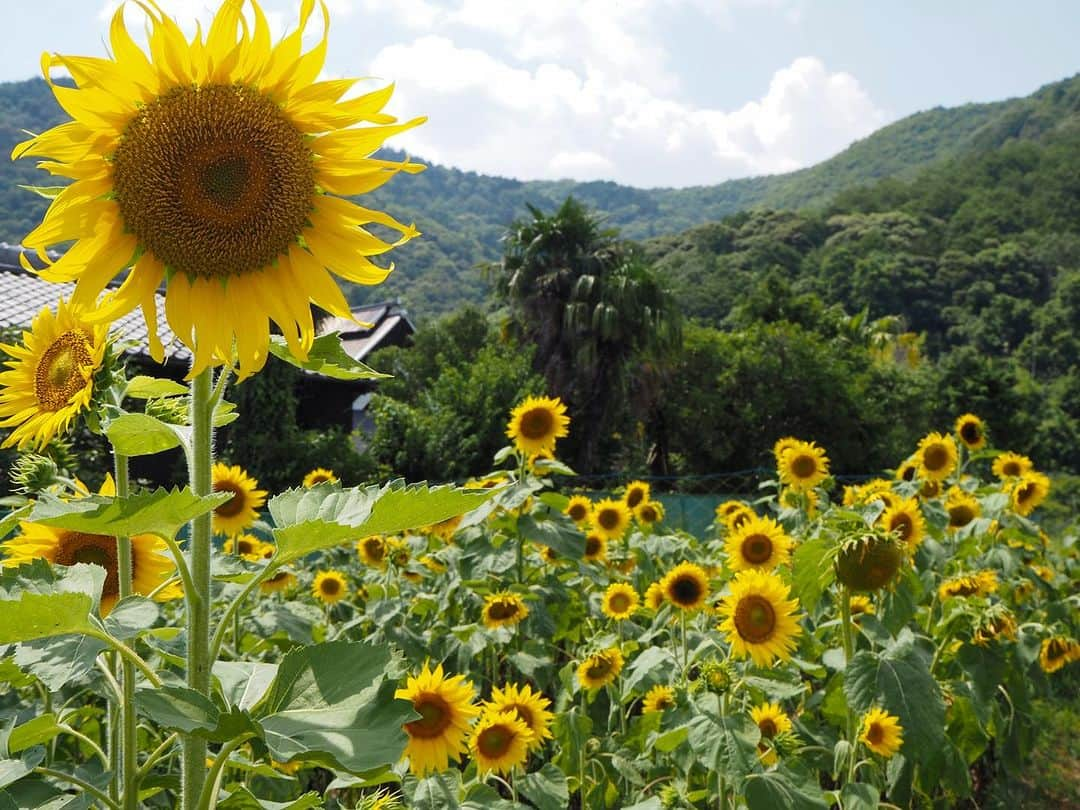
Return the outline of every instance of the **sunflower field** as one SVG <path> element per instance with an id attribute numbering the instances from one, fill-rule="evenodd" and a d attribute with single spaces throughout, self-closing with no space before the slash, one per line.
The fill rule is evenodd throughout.
<path id="1" fill-rule="evenodd" d="M 26 269 L 68 287 L 2 352 L 0 427 L 20 455 L 6 473 L 20 494 L 4 499 L 0 530 L 0 808 L 147 808 L 303 810 L 314 807 L 437 810 L 738 808 L 775 809 L 978 806 L 993 780 L 1022 771 L 1037 739 L 1035 706 L 1075 695 L 1080 609 L 1075 525 L 1044 531 L 1037 520 L 1054 484 L 1029 458 L 993 446 L 987 425 L 970 412 L 927 436 L 882 477 L 846 485 L 831 477 L 828 449 L 792 436 L 773 447 L 776 474 L 751 498 L 724 502 L 701 537 L 668 527 L 660 495 L 639 479 L 602 494 L 580 490 L 558 447 L 574 428 L 559 398 L 529 397 L 514 407 L 488 474 L 456 486 L 391 481 L 346 487 L 330 469 L 317 468 L 284 492 L 264 491 L 241 458 L 215 458 L 215 430 L 236 420 L 235 390 L 274 357 L 312 374 L 352 380 L 383 377 L 348 355 L 337 334 L 316 335 L 313 307 L 345 319 L 352 315 L 336 279 L 375 285 L 390 271 L 371 261 L 420 233 L 352 199 L 424 166 L 371 157 L 389 136 L 423 123 L 384 113 L 393 87 L 347 96 L 358 79 L 321 79 L 329 20 L 325 4 L 301 0 L 299 26 L 272 44 L 267 17 L 255 0 L 228 0 L 193 38 L 147 0 L 145 49 L 129 34 L 122 3 L 109 26 L 110 58 L 45 55 L 42 68 L 69 120 L 14 149 L 70 184 L 32 189 L 51 201 L 43 220 L 24 240 Z M 116 320 L 141 308 L 151 356 L 162 359 L 161 318 L 192 360 L 186 383 L 129 372 Z M 114 463 L 86 483 L 66 463 L 66 439 L 76 427 L 104 437 Z M 188 463 L 187 485 L 168 489 L 133 480 L 129 459 L 179 449 Z M 321 39 L 303 36 L 318 11 L 323 19 Z M 51 72 L 62 68 L 75 82 L 52 84 Z"/>

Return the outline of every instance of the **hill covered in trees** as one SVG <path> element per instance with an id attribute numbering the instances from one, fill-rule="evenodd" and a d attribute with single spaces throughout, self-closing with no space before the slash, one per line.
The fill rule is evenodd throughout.
<path id="1" fill-rule="evenodd" d="M 421 319 L 454 310 L 465 303 L 480 303 L 486 298 L 486 283 L 476 265 L 499 257 L 500 240 L 511 220 L 522 215 L 527 202 L 549 210 L 571 194 L 601 215 L 627 238 L 639 240 L 682 231 L 747 209 L 761 207 L 789 209 L 824 205 L 845 188 L 883 178 L 910 178 L 929 165 L 945 159 L 992 150 L 1015 139 L 1043 143 L 1077 128 L 1080 117 L 1080 76 L 1044 87 L 1029 97 L 987 104 L 972 104 L 950 109 L 938 108 L 907 117 L 870 135 L 836 156 L 810 168 L 788 174 L 733 180 L 718 185 L 681 189 L 636 189 L 609 182 L 538 181 L 524 182 L 436 166 L 417 176 L 401 178 L 371 195 L 375 204 L 406 220 L 415 220 L 425 236 L 396 251 L 397 271 L 386 284 L 372 290 L 353 289 L 354 300 L 399 295 Z M 64 119 L 43 80 L 31 80 L 0 85 L 0 147 L 7 155 L 12 145 L 25 137 L 24 131 L 39 132 Z M 47 176 L 33 168 L 32 161 L 0 162 L 0 239 L 15 243 L 39 220 L 46 202 L 16 187 L 20 184 L 52 184 Z"/>

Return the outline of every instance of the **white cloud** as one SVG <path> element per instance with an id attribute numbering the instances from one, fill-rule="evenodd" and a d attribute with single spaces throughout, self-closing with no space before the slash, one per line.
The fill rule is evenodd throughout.
<path id="1" fill-rule="evenodd" d="M 852 75 L 829 71 L 818 58 L 804 57 L 775 72 L 765 96 L 729 111 L 699 107 L 628 78 L 593 67 L 580 71 L 548 62 L 532 67 L 514 66 L 476 48 L 461 47 L 445 36 L 424 36 L 407 45 L 385 47 L 374 60 L 375 73 L 398 81 L 394 107 L 401 115 L 429 114 L 430 123 L 397 139 L 398 145 L 435 161 L 489 173 L 527 178 L 604 177 L 639 186 L 712 184 L 731 177 L 788 171 L 825 158 L 884 123 L 887 116 L 876 107 Z"/>

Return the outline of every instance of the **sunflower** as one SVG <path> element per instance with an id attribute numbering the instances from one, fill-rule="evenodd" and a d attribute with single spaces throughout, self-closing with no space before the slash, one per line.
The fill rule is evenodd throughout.
<path id="1" fill-rule="evenodd" d="M 779 577 L 772 573 L 750 569 L 736 575 L 730 586 L 730 594 L 724 597 L 719 607 L 719 612 L 723 619 L 719 627 L 731 643 L 733 656 L 741 657 L 750 656 L 757 666 L 771 666 L 775 659 L 789 660 L 796 646 L 796 639 L 802 632 L 795 615 L 798 608 L 798 599 L 789 599 L 790 589 Z"/>
<path id="2" fill-rule="evenodd" d="M 588 656 L 578 667 L 577 676 L 582 687 L 590 689 L 596 689 L 613 682 L 620 673 L 624 663 L 623 655 L 617 647 L 612 647 Z"/>
<path id="3" fill-rule="evenodd" d="M 921 499 L 928 500 L 935 499 L 941 495 L 941 482 L 933 479 L 928 479 L 921 482 L 918 494 Z"/>
<path id="4" fill-rule="evenodd" d="M 242 533 L 226 540 L 223 546 L 223 553 L 231 555 L 236 555 L 253 562 L 265 558 L 265 547 L 270 546 L 258 538 L 253 535 Z"/>
<path id="5" fill-rule="evenodd" d="M 1080 659 L 1080 642 L 1063 636 L 1055 636 L 1043 640 L 1040 648 L 1039 661 L 1041 669 L 1048 674 L 1056 672 L 1068 664 Z"/>
<path id="6" fill-rule="evenodd" d="M 996 591 L 999 585 L 996 571 L 984 569 L 974 574 L 959 575 L 948 579 L 940 584 L 938 592 L 939 598 L 943 601 L 950 597 L 988 596 Z"/>
<path id="7" fill-rule="evenodd" d="M 212 472 L 214 492 L 231 492 L 233 496 L 226 502 L 216 507 L 213 512 L 213 528 L 216 533 L 232 535 L 242 531 L 252 525 L 258 517 L 257 512 L 265 503 L 267 492 L 257 489 L 258 481 L 251 477 L 238 465 L 229 466 L 222 463 L 215 463 Z"/>
<path id="8" fill-rule="evenodd" d="M 958 460 L 957 447 L 951 435 L 943 435 L 936 432 L 932 432 L 920 440 L 916 453 L 916 459 L 919 465 L 919 473 L 921 478 L 939 481 L 946 479 L 956 467 Z"/>
<path id="9" fill-rule="evenodd" d="M 634 514 L 640 525 L 648 527 L 663 521 L 665 513 L 663 505 L 658 501 L 648 500 L 639 504 L 634 510 Z"/>
<path id="10" fill-rule="evenodd" d="M 1030 471 L 1021 475 L 1010 490 L 1010 497 L 1013 509 L 1018 515 L 1027 516 L 1039 506 L 1050 492 L 1050 479 L 1044 473 Z"/>
<path id="11" fill-rule="evenodd" d="M 727 537 L 725 545 L 728 565 L 731 570 L 738 571 L 753 568 L 769 570 L 789 562 L 791 550 L 792 540 L 772 518 L 755 516 Z"/>
<path id="12" fill-rule="evenodd" d="M 361 560 L 369 566 L 382 570 L 386 568 L 388 549 L 388 545 L 384 537 L 380 535 L 369 535 L 356 543 L 356 549 Z"/>
<path id="13" fill-rule="evenodd" d="M 996 605 L 990 610 L 974 633 L 972 641 L 976 645 L 984 647 L 997 640 L 1015 640 L 1018 629 L 1017 622 L 1011 613 L 1001 605 Z"/>
<path id="14" fill-rule="evenodd" d="M 871 751 L 887 758 L 892 756 L 901 749 L 903 742 L 902 736 L 903 731 L 898 718 L 878 708 L 872 708 L 863 719 L 859 741 L 864 743 Z"/>
<path id="15" fill-rule="evenodd" d="M 834 563 L 836 574 L 841 583 L 856 592 L 875 591 L 891 584 L 900 570 L 909 550 L 896 536 L 878 531 L 848 537 L 841 544 Z"/>
<path id="16" fill-rule="evenodd" d="M 970 450 L 978 450 L 985 446 L 986 442 L 985 425 L 979 417 L 969 412 L 957 418 L 955 425 L 955 433 L 962 443 Z"/>
<path id="17" fill-rule="evenodd" d="M 490 701 L 484 704 L 487 709 L 497 712 L 514 712 L 528 728 L 533 736 L 529 746 L 530 750 L 536 750 L 542 748 L 544 740 L 553 738 L 550 727 L 555 715 L 547 709 L 552 702 L 538 692 L 533 691 L 530 685 L 518 686 L 514 684 L 509 684 L 501 688 L 493 687 Z"/>
<path id="18" fill-rule="evenodd" d="M 317 572 L 312 587 L 312 593 L 315 598 L 327 605 L 335 604 L 345 598 L 348 592 L 347 580 L 344 574 L 335 570 Z"/>
<path id="19" fill-rule="evenodd" d="M 607 556 L 607 542 L 606 538 L 594 531 L 587 534 L 585 538 L 584 554 L 583 558 L 587 561 L 596 562 L 605 560 Z"/>
<path id="20" fill-rule="evenodd" d="M 629 483 L 626 487 L 623 500 L 628 508 L 633 511 L 641 504 L 648 501 L 650 497 L 650 485 L 646 482 L 636 480 Z"/>
<path id="21" fill-rule="evenodd" d="M 902 481 L 909 482 L 913 481 L 917 478 L 919 470 L 919 464 L 913 459 L 908 459 L 898 467 L 895 474 L 895 478 Z"/>
<path id="22" fill-rule="evenodd" d="M 724 519 L 725 526 L 728 532 L 732 532 L 736 531 L 747 522 L 758 516 L 752 508 L 740 504 L 741 508 L 732 510 L 728 513 Z"/>
<path id="23" fill-rule="evenodd" d="M 764 741 L 771 740 L 781 734 L 792 732 L 792 723 L 778 703 L 764 703 L 751 709 L 751 718 L 758 727 L 761 737 L 761 741 L 758 745 L 758 755 L 764 765 L 773 765 L 777 758 L 775 750 Z"/>
<path id="24" fill-rule="evenodd" d="M 925 521 L 917 501 L 913 499 L 907 499 L 898 502 L 887 508 L 880 517 L 879 522 L 887 531 L 896 535 L 903 543 L 909 552 L 913 552 L 922 543 L 925 533 Z"/>
<path id="25" fill-rule="evenodd" d="M 168 322 L 194 355 L 192 376 L 211 365 L 232 364 L 235 344 L 241 378 L 259 370 L 267 360 L 271 318 L 297 356 L 305 357 L 315 334 L 310 304 L 351 321 L 349 305 L 327 269 L 349 281 L 376 285 L 389 274 L 368 259 L 418 235 L 416 228 L 342 198 L 372 191 L 401 171 L 416 173 L 423 165 L 367 158 L 390 136 L 422 124 L 423 117 L 400 123 L 382 112 L 393 86 L 342 101 L 356 79 L 315 80 L 323 68 L 329 20 L 325 12 L 322 36 L 306 54 L 300 49 L 315 3 L 303 2 L 298 28 L 273 45 L 266 14 L 251 0 L 252 24 L 247 23 L 240 0 L 223 3 L 209 26 L 188 43 L 178 25 L 151 3 L 138 4 L 147 16 L 148 55 L 138 48 L 125 27 L 123 3 L 110 24 L 113 59 L 44 56 L 45 77 L 62 107 L 75 118 L 16 146 L 12 157 L 52 157 L 41 166 L 73 181 L 53 201 L 40 225 L 22 240 L 45 260 L 48 246 L 73 240 L 72 248 L 40 274 L 51 282 L 77 281 L 72 303 L 89 308 L 113 277 L 132 267 L 125 280 L 92 315 L 99 322 L 111 321 L 140 305 L 147 321 L 151 353 L 160 361 L 164 350 L 157 336 L 155 292 L 164 281 Z M 361 227 L 374 223 L 397 231 L 401 237 L 392 245 Z M 74 76 L 76 88 L 53 84 L 50 73 L 60 67 Z"/>
<path id="26" fill-rule="evenodd" d="M 631 518 L 630 510 L 623 501 L 611 499 L 605 499 L 594 505 L 590 521 L 594 531 L 608 540 L 616 540 L 622 537 L 629 526 Z"/>
<path id="27" fill-rule="evenodd" d="M 650 688 L 643 698 L 642 707 L 642 713 L 657 713 L 676 707 L 676 702 L 674 689 L 669 686 L 663 685 L 657 685 Z"/>
<path id="28" fill-rule="evenodd" d="M 779 477 L 784 484 L 800 490 L 812 489 L 822 482 L 828 475 L 829 461 L 824 449 L 811 442 L 797 441 L 783 451 L 778 467 Z"/>
<path id="29" fill-rule="evenodd" d="M 663 585 L 659 582 L 653 582 L 647 588 L 644 595 L 644 603 L 649 610 L 658 611 L 665 600 Z"/>
<path id="30" fill-rule="evenodd" d="M 523 720 L 514 712 L 486 711 L 470 733 L 469 746 L 477 766 L 478 773 L 482 776 L 492 771 L 505 774 L 517 767 L 525 764 L 534 735 Z"/>
<path id="31" fill-rule="evenodd" d="M 6 557 L 0 563 L 4 567 L 16 567 L 40 558 L 54 565 L 70 566 L 80 563 L 100 565 L 106 572 L 100 603 L 100 616 L 108 616 L 118 600 L 120 591 L 116 537 L 84 533 L 21 520 L 19 524 L 20 534 L 0 545 Z M 175 567 L 164 541 L 155 535 L 143 534 L 131 536 L 132 572 L 132 592 L 144 596 L 154 593 L 162 601 L 182 596 L 182 591 L 175 588 L 158 589 L 172 577 Z M 116 495 L 112 475 L 108 475 L 98 494 L 110 496 Z"/>
<path id="32" fill-rule="evenodd" d="M 949 515 L 948 529 L 957 530 L 966 526 L 978 517 L 981 512 L 979 501 L 969 493 L 956 486 L 951 486 L 946 494 L 945 507 Z"/>
<path id="33" fill-rule="evenodd" d="M 639 596 L 632 586 L 622 583 L 614 583 L 609 586 L 602 597 L 602 611 L 607 617 L 617 620 L 623 620 L 631 617 L 639 604 Z"/>
<path id="34" fill-rule="evenodd" d="M 559 398 L 546 398 L 528 397 L 525 401 L 513 409 L 505 434 L 513 441 L 518 450 L 526 455 L 531 456 L 546 452 L 553 452 L 557 439 L 567 436 L 570 419 L 566 415 L 566 407 Z"/>
<path id="35" fill-rule="evenodd" d="M 568 516 L 579 526 L 585 524 L 588 520 L 592 512 L 592 502 L 587 496 L 577 495 L 570 498 L 564 512 Z"/>
<path id="36" fill-rule="evenodd" d="M 323 483 L 335 483 L 339 480 L 332 470 L 320 467 L 312 470 L 305 475 L 302 484 L 304 488 L 310 488 Z"/>
<path id="37" fill-rule="evenodd" d="M 264 580 L 260 584 L 260 591 L 265 594 L 288 591 L 295 587 L 297 583 L 297 579 L 294 574 L 286 570 L 282 570 L 276 574 Z"/>
<path id="38" fill-rule="evenodd" d="M 743 510 L 750 509 L 747 505 L 740 501 L 736 500 L 729 500 L 720 504 L 715 511 L 716 519 L 718 523 L 727 524 L 728 517 L 733 513 Z"/>
<path id="39" fill-rule="evenodd" d="M 504 626 L 514 626 L 521 622 L 529 613 L 529 609 L 518 595 L 508 591 L 503 591 L 486 596 L 482 611 L 482 619 L 484 626 L 492 629 Z"/>
<path id="40" fill-rule="evenodd" d="M 408 676 L 406 687 L 396 690 L 395 698 L 409 701 L 421 718 L 405 724 L 403 728 L 409 739 L 403 756 L 410 758 L 410 770 L 421 778 L 430 772 L 444 771 L 448 768 L 450 758 L 459 763 L 461 754 L 466 751 L 465 739 L 473 718 L 480 714 L 480 710 L 472 704 L 474 686 L 461 675 L 445 677 L 442 665 L 438 665 L 432 672 L 426 662 L 418 676 Z"/>
<path id="41" fill-rule="evenodd" d="M 992 465 L 992 472 L 1001 480 L 1019 477 L 1034 469 L 1034 463 L 1026 456 L 1011 452 L 1003 452 L 995 458 Z"/>
<path id="42" fill-rule="evenodd" d="M 33 318 L 30 330 L 22 333 L 22 345 L 0 344 L 0 349 L 11 357 L 0 375 L 0 427 L 14 429 L 4 440 L 2 447 L 16 445 L 20 451 L 30 447 L 41 449 L 55 436 L 66 432 L 77 415 L 90 407 L 93 396 L 93 377 L 103 363 L 107 346 L 108 324 L 88 325 L 75 308 L 60 299 L 55 316 L 47 306 Z"/>
<path id="43" fill-rule="evenodd" d="M 709 594 L 709 583 L 705 571 L 695 564 L 684 561 L 666 574 L 660 583 L 665 599 L 677 607 L 684 610 L 697 610 L 705 604 Z"/>
<path id="44" fill-rule="evenodd" d="M 778 468 L 782 461 L 784 452 L 789 449 L 794 447 L 800 444 L 800 440 L 792 436 L 779 438 L 774 444 L 773 449 L 773 454 Z"/>
<path id="45" fill-rule="evenodd" d="M 428 526 L 424 530 L 429 534 L 442 540 L 447 543 L 451 542 L 463 519 L 464 515 L 458 515 Z"/>

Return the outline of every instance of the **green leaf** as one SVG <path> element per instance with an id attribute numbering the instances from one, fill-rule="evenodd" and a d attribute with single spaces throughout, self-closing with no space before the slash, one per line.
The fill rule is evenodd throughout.
<path id="1" fill-rule="evenodd" d="M 707 695 L 698 707 L 701 712 L 688 725 L 690 743 L 701 764 L 708 770 L 717 770 L 737 780 L 758 768 L 757 745 L 760 738 L 760 730 L 748 715 L 731 715 L 720 717 L 715 695 Z"/>
<path id="2" fill-rule="evenodd" d="M 626 669 L 623 689 L 627 693 L 644 690 L 656 684 L 667 683 L 671 672 L 675 670 L 676 664 L 673 654 L 669 650 L 659 647 L 649 647 L 640 653 Z"/>
<path id="3" fill-rule="evenodd" d="M 828 810 L 829 806 L 817 786 L 796 784 L 788 773 L 781 769 L 773 771 L 752 774 L 747 777 L 744 787 L 744 794 L 748 810 Z"/>
<path id="4" fill-rule="evenodd" d="M 260 725 L 265 733 L 265 740 L 274 758 L 282 762 L 298 757 L 355 773 L 398 762 L 408 740 L 401 726 L 417 716 L 409 702 L 393 698 L 400 667 L 388 647 L 348 641 L 336 641 L 292 650 L 281 661 L 277 675 L 258 711 Z"/>
<path id="5" fill-rule="evenodd" d="M 158 378 L 142 375 L 129 379 L 123 396 L 139 399 L 145 399 L 184 395 L 188 394 L 188 387 L 169 379 Z"/>
<path id="6" fill-rule="evenodd" d="M 14 529 L 18 522 L 27 518 L 34 506 L 33 502 L 28 502 L 4 516 L 0 521 L 0 539 L 4 538 Z"/>
<path id="7" fill-rule="evenodd" d="M 930 656 L 918 648 L 913 633 L 905 628 L 891 645 L 879 653 L 864 650 L 854 655 L 845 672 L 844 692 L 854 710 L 864 713 L 876 704 L 898 717 L 903 730 L 903 753 L 924 763 L 944 743 L 945 706 L 939 686 L 929 671 Z"/>
<path id="8" fill-rule="evenodd" d="M 276 335 L 272 336 L 269 348 L 271 354 L 301 369 L 339 380 L 384 379 L 391 376 L 376 371 L 351 357 L 345 350 L 338 333 L 330 333 L 314 339 L 306 360 L 301 360 L 293 354 L 284 338 Z"/>
<path id="9" fill-rule="evenodd" d="M 168 424 L 152 416 L 142 413 L 124 413 L 109 421 L 105 428 L 105 433 L 115 451 L 119 454 L 132 457 L 155 454 L 175 448 L 181 444 L 184 436 L 176 426 Z"/>
<path id="10" fill-rule="evenodd" d="M 634 804 L 630 806 L 625 807 L 624 810 L 663 810 L 663 806 L 660 799 L 654 796 L 646 800 Z"/>
<path id="11" fill-rule="evenodd" d="M 19 668 L 38 678 L 50 692 L 59 692 L 62 688 L 79 684 L 91 673 L 96 674 L 96 658 L 108 646 L 99 639 L 81 634 L 70 634 L 56 637 L 25 642 L 16 646 L 14 660 Z"/>
<path id="12" fill-rule="evenodd" d="M 461 784 L 461 776 L 458 770 L 449 770 L 420 780 L 416 783 L 409 805 L 412 810 L 460 810 L 461 805 L 458 800 Z"/>
<path id="13" fill-rule="evenodd" d="M 212 673 L 220 683 L 222 694 L 228 705 L 248 712 L 259 703 L 276 677 L 278 666 L 274 664 L 242 661 L 228 662 L 217 661 L 212 668 Z"/>
<path id="14" fill-rule="evenodd" d="M 877 810 L 879 806 L 880 796 L 878 788 L 870 784 L 860 783 L 849 783 L 843 787 L 841 794 L 843 810 Z"/>
<path id="15" fill-rule="evenodd" d="M 797 677 L 790 681 L 779 680 L 783 675 L 783 670 L 779 670 L 770 674 L 775 677 L 766 677 L 751 675 L 744 676 L 743 680 L 747 685 L 761 690 L 770 700 L 777 701 L 790 700 L 798 697 L 806 691 L 807 687 L 802 680 Z"/>
<path id="16" fill-rule="evenodd" d="M 830 541 L 824 537 L 818 537 L 801 543 L 795 551 L 792 563 L 792 583 L 794 592 L 803 607 L 809 612 L 813 611 L 825 590 L 831 585 L 835 578 Z"/>
<path id="17" fill-rule="evenodd" d="M 548 546 L 558 553 L 561 558 L 582 559 L 585 548 L 584 537 L 569 518 L 562 515 L 551 514 L 545 518 L 538 520 L 531 515 L 521 516 L 518 520 L 518 530 L 523 538 Z"/>
<path id="18" fill-rule="evenodd" d="M 218 708 L 206 697 L 193 689 L 181 686 L 164 686 L 160 688 L 135 690 L 135 702 L 138 712 L 163 728 L 187 734 L 204 732 L 198 736 L 209 736 L 218 726 L 220 715 Z"/>
<path id="19" fill-rule="evenodd" d="M 88 533 L 115 536 L 131 536 L 147 533 L 173 539 L 180 529 L 195 517 L 210 511 L 230 498 L 229 492 L 214 493 L 200 498 L 186 488 L 167 490 L 163 488 L 125 498 L 114 498 L 96 495 L 71 501 L 64 501 L 44 493 L 31 515 L 31 521 L 61 528 Z"/>
<path id="20" fill-rule="evenodd" d="M 342 489 L 327 487 L 290 490 L 272 499 L 267 505 L 277 527 L 273 532 L 277 545 L 276 560 L 283 564 L 311 553 L 371 534 L 394 534 L 405 530 L 434 524 L 474 509 L 492 496 L 490 491 L 464 490 L 448 486 L 429 488 L 426 484 L 406 485 L 398 479 L 381 487 Z"/>
<path id="21" fill-rule="evenodd" d="M 91 615 L 105 580 L 105 570 L 99 566 L 81 564 L 53 572 L 43 562 L 44 568 L 39 565 L 24 566 L 17 569 L 8 569 L 0 578 L 0 644 L 23 642 L 75 633 L 84 633 L 99 630 Z"/>
<path id="22" fill-rule="evenodd" d="M 0 759 L 0 789 L 10 785 L 32 772 L 34 768 L 41 763 L 45 755 L 44 748 L 36 747 L 25 751 L 20 759 Z"/>
<path id="23" fill-rule="evenodd" d="M 45 744 L 61 733 L 55 714 L 47 713 L 34 718 L 13 729 L 8 740 L 8 754 L 16 754 L 33 746 Z"/>
<path id="24" fill-rule="evenodd" d="M 116 604 L 104 621 L 106 631 L 115 638 L 125 640 L 136 636 L 145 630 L 152 628 L 160 617 L 161 613 L 159 606 L 153 601 L 143 596 L 134 595 L 127 597 Z"/>
<path id="25" fill-rule="evenodd" d="M 565 774 L 559 769 L 547 762 L 538 771 L 529 774 L 517 781 L 517 786 L 520 792 L 534 805 L 540 810 L 565 810 L 569 803 L 569 790 Z"/>
<path id="26" fill-rule="evenodd" d="M 317 793 L 309 792 L 294 800 L 286 802 L 276 802 L 259 799 L 246 787 L 241 786 L 216 805 L 223 810 L 306 810 L 323 807 L 323 802 Z"/>
<path id="27" fill-rule="evenodd" d="M 689 732 L 689 726 L 683 725 L 660 734 L 653 742 L 653 747 L 664 753 L 668 753 L 672 751 L 682 744 L 688 738 Z"/>

